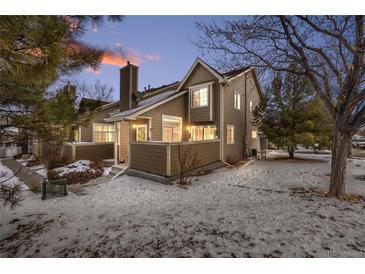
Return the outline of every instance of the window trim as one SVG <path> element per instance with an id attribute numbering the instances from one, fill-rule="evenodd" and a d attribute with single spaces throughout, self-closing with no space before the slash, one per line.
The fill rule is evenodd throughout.
<path id="1" fill-rule="evenodd" d="M 164 141 L 164 131 L 163 133 L 164 126 L 163 124 L 164 118 L 174 118 L 172 119 L 178 118 L 178 119 L 180 122 L 180 141 L 173 141 L 170 143 L 177 142 L 181 142 L 183 138 L 183 134 L 182 132 L 183 126 L 183 122 L 182 117 L 178 116 L 168 115 L 162 114 L 161 119 L 161 135 L 162 133 L 161 137 L 163 138 L 161 138 L 163 142 L 165 142 L 169 143 L 171 142 Z"/>
<path id="2" fill-rule="evenodd" d="M 114 142 L 115 140 L 115 129 L 113 124 L 105 123 L 92 123 L 92 142 L 99 143 L 103 143 L 108 142 L 106 143 Z M 105 125 L 112 126 L 113 128 L 113 141 L 109 141 L 101 142 L 95 141 L 95 126 L 98 125 Z M 106 132 L 110 132 L 112 131 L 108 131 Z M 107 131 L 102 131 L 105 132 Z"/>
<path id="3" fill-rule="evenodd" d="M 239 92 L 235 91 L 234 92 L 234 108 L 237 110 L 241 110 L 241 96 Z M 237 105 L 237 97 L 238 99 L 238 108 Z"/>
<path id="4" fill-rule="evenodd" d="M 226 137 L 227 141 L 226 139 L 226 144 L 229 145 L 235 144 L 235 126 L 230 124 L 227 124 L 226 129 L 227 130 Z M 228 141 L 231 141 L 228 138 L 228 136 L 229 128 L 233 129 L 233 135 L 232 133 L 233 138 L 231 139 L 233 139 L 232 143 Z"/>

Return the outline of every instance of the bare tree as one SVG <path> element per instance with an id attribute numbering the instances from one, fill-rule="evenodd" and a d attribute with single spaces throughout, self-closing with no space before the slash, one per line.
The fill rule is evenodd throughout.
<path id="1" fill-rule="evenodd" d="M 178 180 L 180 185 L 190 185 L 191 183 L 191 177 L 194 171 L 199 165 L 199 161 L 196 153 L 191 152 L 191 145 L 184 145 L 180 142 L 178 145 Z"/>
<path id="2" fill-rule="evenodd" d="M 85 81 L 80 84 L 77 88 L 77 95 L 78 99 L 85 98 L 93 99 L 95 100 L 109 102 L 113 100 L 113 94 L 114 90 L 113 87 L 110 87 L 106 84 L 102 84 L 98 79 L 94 84 L 90 84 L 88 85 Z"/>
<path id="3" fill-rule="evenodd" d="M 3 204 L 3 208 L 9 204 L 12 209 L 16 206 L 24 199 L 21 194 L 21 191 L 19 185 L 7 184 L 5 183 L 7 182 L 13 178 L 19 173 L 20 169 L 16 172 L 16 173 L 9 177 L 7 173 L 5 172 L 1 172 L 0 175 L 0 202 L 1 200 Z"/>
<path id="4" fill-rule="evenodd" d="M 347 156 L 350 147 L 352 134 L 365 123 L 364 55 L 365 51 L 364 27 L 363 16 L 258 16 L 245 18 L 235 21 L 226 21 L 224 25 L 197 23 L 197 29 L 202 33 L 197 44 L 202 50 L 207 50 L 221 67 L 235 67 L 245 65 L 251 65 L 266 71 L 282 71 L 305 76 L 330 112 L 335 122 L 333 128 L 332 160 L 330 184 L 328 196 L 335 196 L 341 200 L 345 196 Z"/>

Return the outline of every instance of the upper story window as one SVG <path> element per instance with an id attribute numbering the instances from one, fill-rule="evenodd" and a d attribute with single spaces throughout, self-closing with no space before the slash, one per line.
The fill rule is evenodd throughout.
<path id="1" fill-rule="evenodd" d="M 193 108 L 200 107 L 204 107 L 208 106 L 208 86 L 207 86 L 192 90 L 191 105 Z"/>
<path id="2" fill-rule="evenodd" d="M 257 131 L 252 131 L 252 139 L 257 139 Z"/>
<path id="3" fill-rule="evenodd" d="M 249 107 L 251 113 L 253 109 L 253 104 L 251 100 L 249 102 Z"/>
<path id="4" fill-rule="evenodd" d="M 114 140 L 114 125 L 112 124 L 98 123 L 94 123 L 93 126 L 93 142 L 113 142 Z"/>
<path id="5" fill-rule="evenodd" d="M 241 98 L 239 93 L 235 91 L 234 94 L 234 107 L 235 109 L 240 110 L 241 103 L 240 100 Z"/>
<path id="6" fill-rule="evenodd" d="M 227 125 L 227 144 L 234 144 L 234 126 L 232 125 Z"/>

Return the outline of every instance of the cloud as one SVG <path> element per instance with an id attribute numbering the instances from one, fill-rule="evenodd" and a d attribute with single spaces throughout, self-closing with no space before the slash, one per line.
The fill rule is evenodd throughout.
<path id="1" fill-rule="evenodd" d="M 144 57 L 144 60 L 151 61 L 159 61 L 160 59 L 160 55 L 158 54 L 146 54 L 142 57 Z"/>
<path id="2" fill-rule="evenodd" d="M 116 48 L 122 48 L 122 43 L 120 42 L 116 42 L 115 45 Z"/>
<path id="3" fill-rule="evenodd" d="M 124 66 L 128 63 L 126 62 L 129 61 L 133 64 L 138 66 L 141 62 L 140 54 L 136 51 L 132 49 L 127 49 L 125 50 L 121 49 L 117 51 L 107 50 L 105 51 L 102 57 L 102 64 L 108 65 L 119 66 Z"/>
<path id="4" fill-rule="evenodd" d="M 98 28 L 95 26 L 94 25 L 91 29 L 92 32 L 98 32 Z"/>
<path id="5" fill-rule="evenodd" d="M 85 72 L 93 74 L 98 75 L 102 72 L 99 70 L 101 69 L 97 68 L 88 67 L 84 69 Z"/>

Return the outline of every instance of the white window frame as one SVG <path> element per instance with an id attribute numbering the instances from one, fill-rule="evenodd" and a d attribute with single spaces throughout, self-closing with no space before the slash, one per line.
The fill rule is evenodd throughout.
<path id="1" fill-rule="evenodd" d="M 227 125 L 227 126 L 226 130 L 227 128 L 226 139 L 227 139 L 226 141 L 227 145 L 235 144 L 235 126 L 233 125 Z M 233 133 L 231 136 L 233 136 L 232 140 L 233 138 L 232 143 L 230 139 L 229 141 L 228 135 L 229 129 L 232 129 Z"/>
<path id="2" fill-rule="evenodd" d="M 202 108 L 209 107 L 210 91 L 210 85 L 202 85 L 200 86 L 194 87 L 190 89 L 191 96 L 190 97 L 190 104 L 191 108 Z M 196 106 L 193 105 L 194 92 L 201 91 L 202 89 L 206 89 L 206 93 L 207 97 L 206 104 L 202 105 Z"/>
<path id="3" fill-rule="evenodd" d="M 190 140 L 194 142 L 197 141 L 197 142 L 202 141 L 208 141 L 217 139 L 216 137 L 217 127 L 214 125 L 194 125 L 190 127 Z M 194 140 L 193 135 L 193 128 L 201 128 L 202 130 L 202 140 Z M 215 130 L 215 134 L 213 139 L 205 139 L 205 131 L 207 128 L 211 129 L 211 128 Z"/>
<path id="4" fill-rule="evenodd" d="M 241 98 L 240 94 L 236 91 L 234 91 L 234 107 L 236 110 L 240 110 L 241 108 Z"/>
<path id="5" fill-rule="evenodd" d="M 110 143 L 114 142 L 115 138 L 115 130 L 113 124 L 103 123 L 93 123 L 92 126 L 92 141 L 98 143 Z M 113 141 L 102 142 L 96 141 L 95 140 L 95 126 L 98 125 L 105 125 L 112 126 L 113 128 Z M 112 131 L 107 131 L 110 132 Z"/>
<path id="6" fill-rule="evenodd" d="M 136 124 L 136 141 L 147 141 L 148 139 L 148 125 L 146 124 Z M 145 140 L 137 140 L 138 136 L 138 132 L 140 128 L 145 128 Z"/>
<path id="7" fill-rule="evenodd" d="M 179 120 L 180 124 L 180 140 L 178 141 L 174 141 L 174 140 L 171 142 L 181 142 L 183 137 L 182 134 L 182 129 L 183 125 L 182 121 L 182 117 L 170 115 L 162 115 L 161 124 L 162 137 L 162 141 L 166 142 L 164 140 L 164 130 L 163 132 L 164 127 L 163 123 L 164 119 L 175 119 Z"/>

